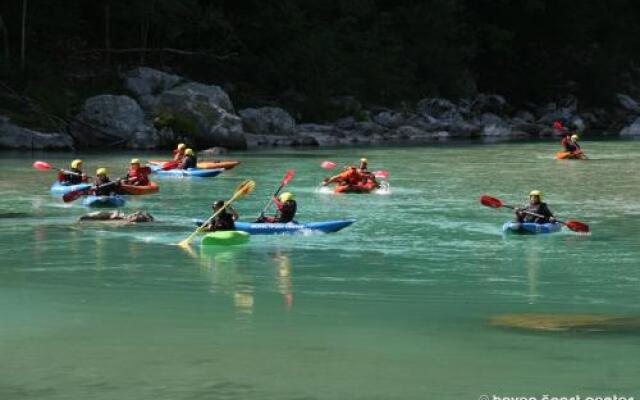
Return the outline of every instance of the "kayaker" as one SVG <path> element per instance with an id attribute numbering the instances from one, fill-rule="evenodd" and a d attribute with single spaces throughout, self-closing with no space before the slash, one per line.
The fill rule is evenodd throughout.
<path id="1" fill-rule="evenodd" d="M 522 223 L 533 223 L 542 224 L 556 221 L 552 213 L 546 203 L 542 202 L 542 193 L 538 190 L 532 190 L 529 195 L 529 204 L 523 208 L 516 208 L 515 211 L 517 222 Z M 540 215 L 539 217 L 528 213 L 532 213 Z"/>
<path id="2" fill-rule="evenodd" d="M 184 143 L 180 143 L 177 147 L 173 152 L 174 156 L 174 161 L 182 161 L 185 155 L 186 146 Z"/>
<path id="3" fill-rule="evenodd" d="M 573 150 L 570 151 L 575 152 L 581 152 L 581 148 L 578 142 L 579 138 L 580 137 L 576 134 L 572 134 L 570 138 L 570 145 Z"/>
<path id="4" fill-rule="evenodd" d="M 218 231 L 235 230 L 235 222 L 238 218 L 238 213 L 234 209 L 228 206 L 208 223 L 201 227 L 201 231 L 208 231 L 206 232 Z M 219 200 L 212 204 L 212 207 L 214 214 L 224 207 L 225 202 L 223 200 Z"/>
<path id="5" fill-rule="evenodd" d="M 58 181 L 65 185 L 74 185 L 82 183 L 87 182 L 88 178 L 87 175 L 82 172 L 83 161 L 79 159 L 76 159 L 71 162 L 69 171 L 62 169 L 58 170 Z"/>
<path id="6" fill-rule="evenodd" d="M 189 149 L 186 149 L 184 153 L 184 157 L 178 167 L 180 169 L 198 168 L 197 167 L 197 158 L 192 149 L 188 148 Z"/>
<path id="7" fill-rule="evenodd" d="M 360 164 L 358 170 L 361 179 L 360 184 L 367 186 L 367 185 L 371 185 L 376 188 L 380 188 L 380 185 L 376 178 L 374 174 L 368 171 L 368 160 L 365 158 L 360 158 Z"/>
<path id="8" fill-rule="evenodd" d="M 154 221 L 154 217 L 147 212 L 138 211 L 131 214 L 124 214 L 123 212 L 115 210 L 117 211 L 99 211 L 86 214 L 80 217 L 78 221 L 123 221 L 127 223 L 132 223 L 149 222 Z"/>
<path id="9" fill-rule="evenodd" d="M 353 166 L 349 166 L 341 173 L 332 177 L 324 179 L 323 186 L 326 186 L 332 183 L 336 183 L 340 185 L 347 185 L 351 186 L 359 184 L 362 180 L 362 177 L 357 168 Z"/>
<path id="10" fill-rule="evenodd" d="M 564 149 L 564 151 L 568 152 L 572 152 L 571 137 L 571 132 L 567 131 L 566 130 L 560 144 Z"/>
<path id="11" fill-rule="evenodd" d="M 137 186 L 147 186 L 150 182 L 148 176 L 151 172 L 151 169 L 148 167 L 141 167 L 140 160 L 135 158 L 130 161 L 130 167 L 124 180 L 126 184 Z"/>
<path id="12" fill-rule="evenodd" d="M 297 209 L 297 205 L 294 194 L 289 192 L 285 192 L 279 196 L 279 200 L 274 197 L 272 199 L 278 210 L 275 216 L 270 217 L 262 216 L 255 222 L 262 223 L 285 223 L 292 222 L 295 216 Z"/>
<path id="13" fill-rule="evenodd" d="M 114 194 L 116 191 L 118 182 L 111 181 L 107 175 L 107 168 L 98 168 L 94 180 L 93 194 L 97 196 L 108 196 Z"/>

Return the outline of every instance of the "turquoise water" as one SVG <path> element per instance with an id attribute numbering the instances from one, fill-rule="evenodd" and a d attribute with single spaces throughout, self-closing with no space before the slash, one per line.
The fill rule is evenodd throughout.
<path id="1" fill-rule="evenodd" d="M 67 205 L 47 193 L 54 174 L 32 170 L 34 159 L 63 164 L 77 155 L 1 155 L 0 196 L 0 399 L 477 399 L 481 395 L 623 395 L 640 397 L 640 341 L 636 334 L 532 333 L 491 327 L 488 318 L 505 313 L 584 313 L 640 315 L 639 189 L 640 142 L 584 142 L 592 161 L 554 161 L 555 143 L 320 150 L 276 150 L 233 154 L 243 164 L 217 178 L 201 180 L 159 179 L 160 194 L 130 199 L 126 210 L 148 209 L 158 221 L 130 226 L 75 222 L 86 210 L 78 204 Z M 240 215 L 253 219 L 288 167 L 298 172 L 287 188 L 298 196 L 300 221 L 355 218 L 356 224 L 334 235 L 253 237 L 247 246 L 219 251 L 185 251 L 173 244 L 190 234 L 192 217 L 206 217 L 212 200 L 228 197 L 244 177 L 257 180 L 256 191 L 235 205 Z M 587 222 L 593 231 L 588 237 L 568 231 L 548 236 L 503 236 L 499 227 L 511 217 L 508 211 L 488 209 L 477 203 L 480 194 L 492 194 L 508 204 L 521 204 L 531 189 L 542 189 L 551 208 L 560 217 Z M 318 190 L 317 184 L 327 173 L 319 168 L 320 161 L 353 162 L 365 154 L 373 167 L 390 171 L 390 194 L 334 196 Z M 83 154 L 87 167 L 108 166 L 117 177 L 133 154 Z M 142 158 L 160 158 L 162 154 L 143 154 Z"/>

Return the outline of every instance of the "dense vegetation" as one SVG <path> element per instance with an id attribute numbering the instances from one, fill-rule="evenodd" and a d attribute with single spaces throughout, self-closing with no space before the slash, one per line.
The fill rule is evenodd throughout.
<path id="1" fill-rule="evenodd" d="M 216 0 L 75 0 L 7 0 L 0 3 L 0 78 L 4 94 L 11 91 L 27 95 L 61 117 L 68 116 L 85 96 L 102 91 L 117 92 L 118 72 L 141 64 L 161 68 L 198 80 L 225 85 L 238 105 L 281 103 L 313 119 L 309 110 L 320 110 L 330 96 L 350 94 L 369 104 L 398 105 L 431 95 L 458 98 L 478 91 L 505 94 L 512 102 L 543 101 L 571 92 L 585 104 L 605 104 L 628 83 L 628 73 L 640 57 L 640 2 L 629 0 Z M 4 95 L 0 109 L 17 108 Z"/>

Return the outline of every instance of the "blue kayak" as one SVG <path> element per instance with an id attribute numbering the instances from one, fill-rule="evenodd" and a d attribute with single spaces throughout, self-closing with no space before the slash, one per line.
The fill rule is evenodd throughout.
<path id="1" fill-rule="evenodd" d="M 54 182 L 50 188 L 50 192 L 52 195 L 61 196 L 67 193 L 79 190 L 84 190 L 89 188 L 93 185 L 87 183 L 83 183 L 74 185 L 65 185 L 58 182 Z"/>
<path id="2" fill-rule="evenodd" d="M 226 170 L 221 168 L 213 169 L 202 169 L 198 168 L 180 169 L 162 170 L 160 166 L 150 166 L 152 172 L 160 176 L 183 177 L 215 177 Z"/>
<path id="3" fill-rule="evenodd" d="M 126 201 L 122 196 L 118 195 L 103 196 L 87 195 L 82 201 L 82 205 L 89 207 L 104 208 L 121 207 L 125 205 Z"/>
<path id="4" fill-rule="evenodd" d="M 335 220 L 333 221 L 303 223 L 267 223 L 235 222 L 235 229 L 252 234 L 262 234 L 266 235 L 283 234 L 309 233 L 318 232 L 327 233 L 339 231 L 347 227 L 355 222 L 355 220 Z M 197 225 L 201 225 L 204 220 L 193 220 Z"/>
<path id="5" fill-rule="evenodd" d="M 510 221 L 503 224 L 503 230 L 504 232 L 520 234 L 544 234 L 558 232 L 562 229 L 562 224 L 558 223 L 546 223 L 542 224 L 532 223 L 521 223 Z"/>

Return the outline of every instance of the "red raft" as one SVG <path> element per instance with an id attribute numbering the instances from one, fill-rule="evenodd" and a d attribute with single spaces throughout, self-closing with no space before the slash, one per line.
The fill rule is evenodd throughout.
<path id="1" fill-rule="evenodd" d="M 334 189 L 334 193 L 370 193 L 379 188 L 379 187 L 376 183 L 369 181 L 360 183 L 354 185 L 348 184 L 339 185 Z"/>

